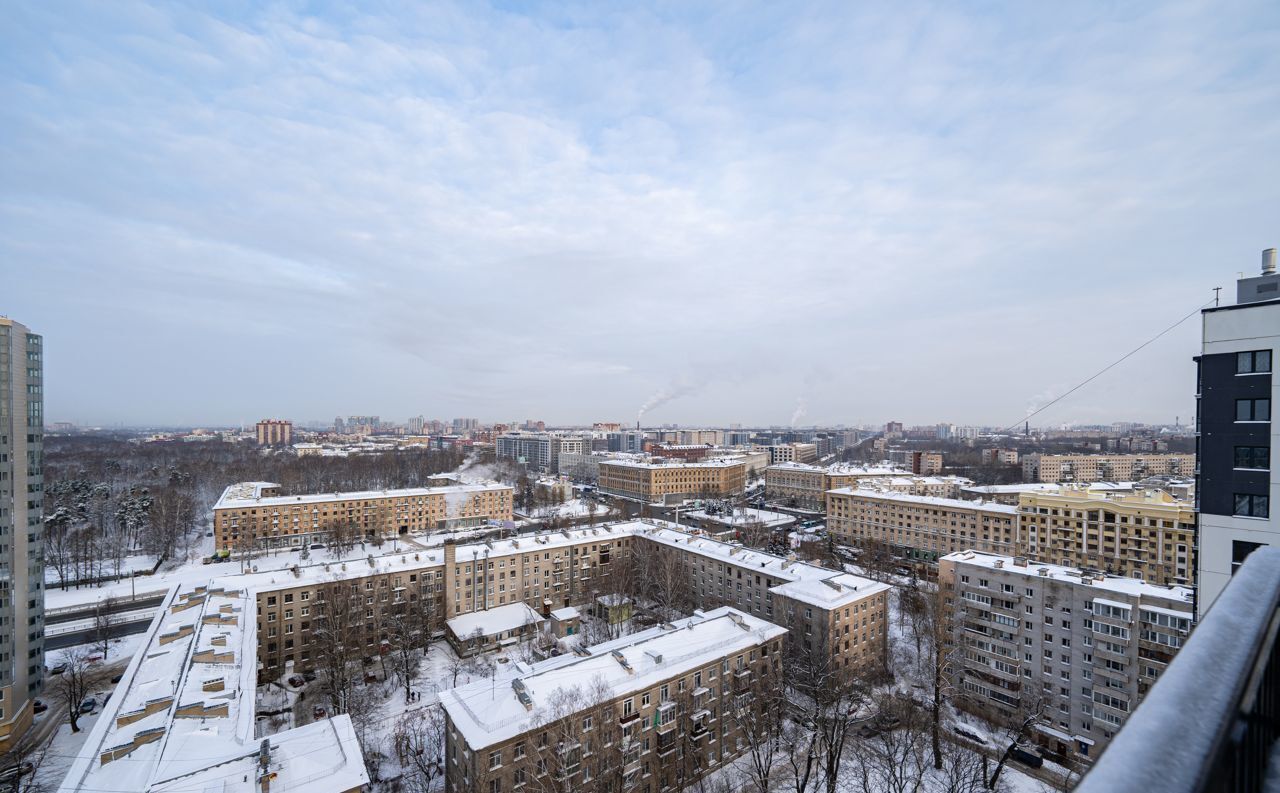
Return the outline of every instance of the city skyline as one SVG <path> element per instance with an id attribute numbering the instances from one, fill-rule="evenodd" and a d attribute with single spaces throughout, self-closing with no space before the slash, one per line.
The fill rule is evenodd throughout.
<path id="1" fill-rule="evenodd" d="M 324 417 L 362 408 L 388 415 L 536 416 L 553 423 L 599 420 L 654 423 L 771 425 L 948 421 L 1009 426 L 1202 305 L 1277 243 L 1280 67 L 1275 5 L 1183 3 L 1155 8 L 1005 6 L 980 12 L 909 5 L 737 6 L 732 12 L 668 7 L 426 5 L 376 12 L 332 6 L 204 11 L 143 4 L 17 7 L 1 39 L 4 186 L 0 191 L 0 312 L 41 331 L 49 352 L 47 418 L 89 424 L 238 424 L 269 416 Z M 1042 424 L 1190 421 L 1200 325 L 1193 318 L 1038 419 Z"/>

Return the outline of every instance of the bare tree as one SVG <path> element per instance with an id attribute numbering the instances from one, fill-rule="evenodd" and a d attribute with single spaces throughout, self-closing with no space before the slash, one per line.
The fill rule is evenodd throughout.
<path id="1" fill-rule="evenodd" d="M 100 650 L 102 659 L 107 660 L 111 641 L 116 623 L 116 617 L 109 610 L 110 602 L 98 602 L 94 612 L 92 633 L 95 647 Z"/>
<path id="2" fill-rule="evenodd" d="M 71 649 L 64 657 L 65 669 L 63 673 L 52 680 L 49 687 L 51 697 L 66 714 L 73 733 L 80 731 L 79 720 L 81 704 L 87 698 L 91 684 L 92 666 L 88 660 L 88 652 L 82 649 Z"/>
<path id="3" fill-rule="evenodd" d="M 861 738 L 852 752 L 852 765 L 862 789 L 882 793 L 917 793 L 923 786 L 928 764 L 926 731 L 916 710 L 887 694 L 878 703 L 878 712 L 884 726 L 871 735 Z"/>
<path id="4" fill-rule="evenodd" d="M 754 685 L 753 695 L 744 706 L 733 711 L 732 722 L 738 730 L 745 749 L 746 777 L 757 793 L 770 793 L 775 775 L 775 766 L 785 750 L 785 716 L 788 705 L 785 688 L 780 674 L 773 674 L 763 678 Z"/>
<path id="5" fill-rule="evenodd" d="M 399 762 L 404 771 L 400 782 L 409 793 L 431 793 L 435 782 L 444 776 L 446 721 L 441 707 L 433 706 L 408 712 L 397 722 L 392 734 L 392 741 Z"/>
<path id="6" fill-rule="evenodd" d="M 412 694 L 412 684 L 420 668 L 421 657 L 417 651 L 427 640 L 421 632 L 419 623 L 409 612 L 406 603 L 393 604 L 383 621 L 387 636 L 386 653 L 383 657 L 387 659 L 394 677 L 403 688 L 406 702 L 410 701 Z"/>

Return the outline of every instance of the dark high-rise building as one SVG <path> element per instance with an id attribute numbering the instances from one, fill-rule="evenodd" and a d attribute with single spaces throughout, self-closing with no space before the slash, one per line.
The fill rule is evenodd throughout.
<path id="1" fill-rule="evenodd" d="M 1275 249 L 1264 251 L 1261 276 L 1238 280 L 1236 304 L 1204 309 L 1202 353 L 1196 359 L 1198 367 L 1197 432 L 1198 453 L 1197 494 L 1199 521 L 1197 565 L 1198 579 L 1198 614 L 1205 614 L 1249 552 L 1262 545 L 1280 545 L 1280 521 L 1275 510 L 1280 483 L 1273 466 L 1277 435 L 1272 409 L 1278 395 L 1273 371 L 1280 334 L 1280 274 L 1276 273 Z"/>
<path id="2" fill-rule="evenodd" d="M 13 741 L 24 733 L 32 722 L 32 702 L 42 686 L 44 670 L 44 599 L 42 554 L 43 378 L 42 338 L 15 321 L 0 316 L 0 566 L 0 721 L 0 752 L 7 751 Z"/>

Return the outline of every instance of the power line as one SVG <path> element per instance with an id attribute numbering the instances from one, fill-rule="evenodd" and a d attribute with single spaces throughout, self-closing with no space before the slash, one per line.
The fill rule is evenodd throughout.
<path id="1" fill-rule="evenodd" d="M 1057 403 L 1107 372 L 1171 331 L 1216 301 L 1210 300 L 1192 311 L 1113 362 L 1062 394 L 1016 422 L 1002 429 L 999 434 L 1006 433 Z"/>

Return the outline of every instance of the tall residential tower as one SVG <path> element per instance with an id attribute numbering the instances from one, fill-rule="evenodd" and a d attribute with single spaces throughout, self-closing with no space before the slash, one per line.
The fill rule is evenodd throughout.
<path id="1" fill-rule="evenodd" d="M 1204 309 L 1202 351 L 1198 359 L 1198 470 L 1196 491 L 1200 515 L 1197 614 L 1204 615 L 1246 556 L 1260 545 L 1280 545 L 1280 520 L 1275 509 L 1280 487 L 1273 464 L 1273 451 L 1278 439 L 1272 415 L 1278 388 L 1272 371 L 1280 338 L 1280 275 L 1276 271 L 1276 250 L 1264 250 L 1261 275 L 1238 280 L 1236 304 Z"/>
<path id="2" fill-rule="evenodd" d="M 42 473 L 43 455 L 42 338 L 18 323 L 0 316 L 0 753 L 8 748 L 32 723 L 32 701 L 41 687 L 44 669 L 44 603 L 42 549 Z"/>

